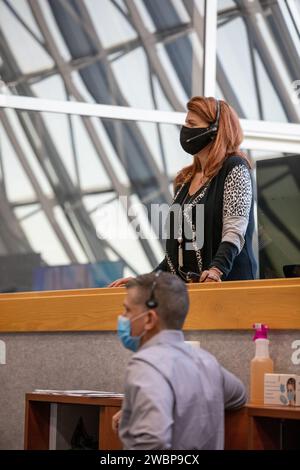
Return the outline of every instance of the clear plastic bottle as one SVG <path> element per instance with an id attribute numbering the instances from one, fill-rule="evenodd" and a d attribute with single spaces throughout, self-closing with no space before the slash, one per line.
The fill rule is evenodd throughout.
<path id="1" fill-rule="evenodd" d="M 251 362 L 250 385 L 250 404 L 264 405 L 264 374 L 269 373 L 273 373 L 273 362 L 269 355 L 269 341 L 267 338 L 268 325 L 257 323 L 252 326 L 255 330 L 255 334 L 253 338 L 255 342 L 255 356 Z"/>

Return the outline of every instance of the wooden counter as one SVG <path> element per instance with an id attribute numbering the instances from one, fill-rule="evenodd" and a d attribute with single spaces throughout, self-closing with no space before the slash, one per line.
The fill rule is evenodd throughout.
<path id="1" fill-rule="evenodd" d="M 300 449 L 299 433 L 300 429 L 300 407 L 274 406 L 263 405 L 259 406 L 249 404 L 238 410 L 227 410 L 225 417 L 225 450 L 267 450 Z M 121 407 L 123 398 L 74 396 L 59 394 L 45 394 L 31 393 L 26 395 L 24 448 L 28 450 L 45 450 L 51 448 L 50 440 L 51 419 L 51 406 L 56 405 L 79 405 L 93 407 L 98 418 L 98 448 L 104 450 L 115 450 L 123 448 L 119 439 L 112 429 L 112 417 Z"/>
<path id="2" fill-rule="evenodd" d="M 189 313 L 185 325 L 185 330 L 241 330 L 250 329 L 254 322 L 264 321 L 273 330 L 277 329 L 284 330 L 300 329 L 300 278 L 247 281 L 241 281 L 205 284 L 195 284 L 189 285 L 191 304 Z M 126 288 L 103 288 L 62 291 L 20 293 L 8 294 L 0 294 L 0 332 L 43 332 L 66 331 L 116 331 L 117 317 L 123 311 L 122 304 Z"/>

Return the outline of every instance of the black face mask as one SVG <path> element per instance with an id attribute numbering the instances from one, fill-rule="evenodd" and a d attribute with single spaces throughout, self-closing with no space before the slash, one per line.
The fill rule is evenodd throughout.
<path id="1" fill-rule="evenodd" d="M 195 127 L 197 128 L 191 128 L 186 126 L 182 126 L 180 134 L 180 142 L 182 147 L 185 152 L 190 154 L 195 155 L 207 146 L 216 136 L 218 128 L 215 123 L 210 126 L 205 128 Z"/>

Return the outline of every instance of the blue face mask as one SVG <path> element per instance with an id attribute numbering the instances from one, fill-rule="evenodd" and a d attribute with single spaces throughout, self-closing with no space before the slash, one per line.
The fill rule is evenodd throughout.
<path id="1" fill-rule="evenodd" d="M 122 315 L 118 316 L 118 323 L 117 332 L 120 339 L 124 347 L 134 352 L 135 352 L 139 349 L 141 339 L 145 333 L 144 332 L 138 336 L 131 336 L 131 322 L 134 321 L 144 315 L 149 311 L 143 312 L 136 317 L 130 320 L 130 319 Z"/>

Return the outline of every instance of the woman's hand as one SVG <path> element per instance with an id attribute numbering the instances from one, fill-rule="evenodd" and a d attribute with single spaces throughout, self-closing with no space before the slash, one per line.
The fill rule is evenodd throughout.
<path id="1" fill-rule="evenodd" d="M 133 279 L 133 277 L 124 277 L 126 278 L 121 278 L 114 281 L 106 287 L 120 287 L 125 285 L 129 280 Z"/>
<path id="2" fill-rule="evenodd" d="M 113 415 L 112 420 L 112 428 L 115 433 L 117 433 L 118 432 L 120 420 L 122 415 L 122 411 L 120 409 L 118 412 Z"/>
<path id="3" fill-rule="evenodd" d="M 221 280 L 222 272 L 217 268 L 213 267 L 208 270 L 203 271 L 201 275 L 200 282 L 221 282 Z"/>

